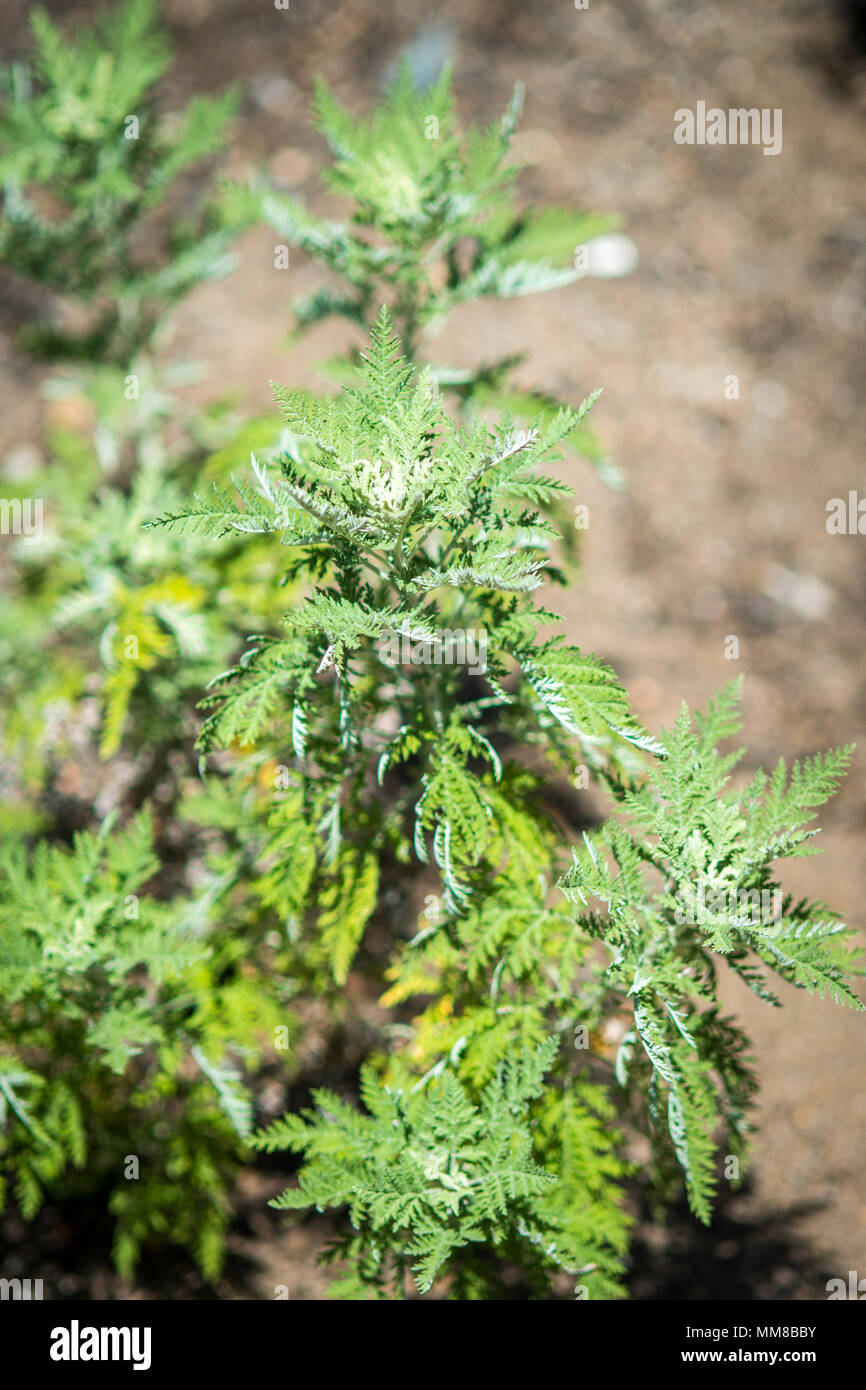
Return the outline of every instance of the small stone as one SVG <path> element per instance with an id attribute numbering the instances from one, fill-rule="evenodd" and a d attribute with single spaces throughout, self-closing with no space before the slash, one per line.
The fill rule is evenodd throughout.
<path id="1" fill-rule="evenodd" d="M 408 63 L 413 85 L 416 91 L 421 92 L 436 82 L 444 66 L 452 59 L 455 39 L 455 29 L 451 23 L 436 21 L 422 25 L 415 38 L 405 46 L 399 58 Z M 382 85 L 388 87 L 397 75 L 399 60 L 388 63 L 383 74 Z"/>
<path id="2" fill-rule="evenodd" d="M 281 73 L 272 71 L 256 75 L 252 80 L 250 88 L 253 101 L 262 109 L 274 114 L 284 114 L 290 107 L 295 85 Z"/>
<path id="3" fill-rule="evenodd" d="M 792 609 L 803 618 L 813 620 L 824 618 L 833 606 L 835 595 L 832 588 L 816 576 L 796 572 L 774 563 L 767 566 L 764 587 L 764 593 L 780 604 Z"/>
<path id="4" fill-rule="evenodd" d="M 619 233 L 613 233 L 594 238 L 587 243 L 588 259 L 588 273 L 591 277 L 605 279 L 623 277 L 633 272 L 639 264 L 639 252 L 637 246 L 629 237 Z"/>

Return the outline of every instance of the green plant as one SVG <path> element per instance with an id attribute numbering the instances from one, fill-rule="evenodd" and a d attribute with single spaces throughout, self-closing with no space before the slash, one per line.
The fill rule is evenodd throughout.
<path id="1" fill-rule="evenodd" d="M 0 880 L 3 1010 L 0 1025 L 0 1168 L 11 1186 L 23 1215 L 33 1217 L 48 1193 L 62 1198 L 102 1189 L 115 1221 L 114 1253 L 120 1271 L 131 1274 L 142 1246 L 156 1239 L 189 1246 L 208 1279 L 219 1273 L 231 1211 L 230 1194 L 239 1159 L 238 1137 L 247 1136 L 252 1116 L 237 1060 L 253 1065 L 270 1028 L 284 1021 L 276 998 L 258 990 L 254 1023 L 234 1037 L 235 1061 L 226 1050 L 223 1020 L 241 1018 L 240 1000 L 247 987 L 227 939 L 204 934 L 201 907 L 185 899 L 164 903 L 142 891 L 161 866 L 153 852 L 150 816 L 143 815 L 120 832 L 108 819 L 97 832 L 78 835 L 71 850 L 41 842 L 31 855 L 13 842 L 4 847 Z"/>
<path id="2" fill-rule="evenodd" d="M 345 982 L 354 961 L 371 982 L 392 983 L 381 1002 L 397 1010 L 398 1025 L 381 1034 L 362 1087 L 368 1118 L 324 1094 L 307 1120 L 289 1117 L 256 1141 L 305 1153 L 300 1185 L 278 1204 L 348 1207 L 353 1229 L 336 1247 L 351 1266 L 348 1296 L 398 1296 L 407 1265 L 423 1290 L 440 1274 L 455 1296 L 491 1297 L 502 1291 L 506 1262 L 516 1262 L 534 1292 L 551 1288 L 564 1270 L 594 1297 L 617 1292 L 626 1227 L 623 1149 L 606 1123 L 620 1085 L 633 1095 L 619 1123 L 643 1125 L 653 1145 L 656 1182 L 670 1191 L 670 1159 L 678 1160 L 695 1214 L 709 1220 L 718 1149 L 740 1158 L 755 1084 L 745 1035 L 719 1008 L 715 969 L 723 959 L 763 997 L 772 999 L 762 967 L 797 985 L 858 1004 L 846 978 L 857 965 L 844 928 L 825 907 L 776 895 L 773 861 L 810 852 L 808 822 L 842 776 L 850 749 L 729 788 L 737 756 L 717 750 L 737 729 L 735 686 L 693 721 L 687 711 L 657 742 L 640 728 L 612 671 L 590 654 L 539 629 L 559 619 L 529 597 L 544 582 L 557 532 L 543 512 L 566 488 L 549 470 L 581 412 L 564 410 L 542 429 L 458 425 L 447 417 L 428 371 L 414 378 L 383 308 L 353 387 L 329 404 L 277 388 L 290 440 L 277 470 L 259 467 L 235 497 L 218 488 L 158 522 L 217 534 L 274 532 L 290 550 L 286 574 L 315 586 L 285 617 L 282 637 L 255 639 L 240 663 L 212 683 L 201 748 L 248 746 L 253 763 L 291 745 L 278 838 L 264 852 L 277 860 L 289 928 L 301 951 L 326 952 L 336 984 Z M 573 847 L 544 800 L 548 776 L 572 772 L 576 756 L 608 788 L 619 813 Z M 470 677 L 458 645 L 483 633 L 487 662 Z M 611 1022 L 624 1034 L 613 1059 L 601 1043 Z M 776 903 L 772 915 L 752 910 L 763 892 Z M 397 665 L 387 665 L 398 637 L 409 643 Z M 584 1038 L 586 1047 L 555 1047 L 546 1039 Z"/>
<path id="3" fill-rule="evenodd" d="M 354 204 L 350 222 L 324 221 L 313 216 L 300 202 L 272 190 L 259 193 L 261 208 L 275 229 L 348 282 L 345 291 L 322 290 L 296 306 L 297 319 L 306 326 L 334 312 L 369 327 L 383 299 L 393 300 L 392 316 L 407 356 L 414 356 L 422 335 L 435 332 L 453 307 L 485 296 L 510 297 L 561 287 L 579 279 L 583 271 L 572 264 L 577 245 L 611 226 L 611 218 L 550 207 L 538 212 L 517 212 L 512 191 L 519 165 L 505 163 L 523 103 L 523 90 L 518 84 L 505 115 L 488 129 L 473 128 L 460 136 L 449 70 L 428 90 L 416 91 L 408 64 L 403 65 L 380 106 L 367 121 L 341 107 L 323 80 L 316 83 L 315 124 L 325 136 L 336 162 L 322 176 L 330 189 Z"/>
<path id="4" fill-rule="evenodd" d="M 137 397 L 124 398 L 124 368 L 90 369 L 82 382 L 52 381 L 52 388 L 78 388 L 75 400 L 92 408 L 95 428 L 50 430 L 47 441 L 48 464 L 18 487 L 40 496 L 44 526 L 40 544 L 17 543 L 15 578 L 0 626 L 1 684 L 4 694 L 3 729 L 8 747 L 25 750 L 21 780 L 33 791 L 49 771 L 44 759 L 46 724 L 60 702 L 74 711 L 88 698 L 98 704 L 100 757 L 107 760 L 120 750 L 134 757 L 142 780 L 173 751 L 187 747 L 197 698 L 215 659 L 228 663 L 249 625 L 275 621 L 292 596 L 275 585 L 277 568 L 263 552 L 229 542 L 216 549 L 141 529 L 157 507 L 181 499 L 208 456 L 207 430 L 197 421 L 202 439 L 178 443 L 183 414 L 146 363 L 136 360 Z"/>
<path id="5" fill-rule="evenodd" d="M 30 345 L 49 355 L 90 356 L 123 364 L 148 341 L 167 309 L 200 280 L 225 274 L 232 264 L 228 254 L 232 234 L 213 198 L 189 216 L 180 214 L 175 186 L 179 173 L 218 151 L 238 99 L 232 90 L 217 98 L 195 97 L 172 119 L 157 116 L 152 90 L 170 63 L 168 43 L 157 23 L 157 0 L 129 0 L 120 8 L 107 11 L 92 30 L 79 29 L 72 41 L 58 30 L 41 8 L 31 15 L 35 49 L 31 63 L 17 63 L 3 73 L 0 92 L 0 258 L 14 270 L 55 293 L 79 301 L 79 324 L 39 329 L 28 336 Z"/>
<path id="6" fill-rule="evenodd" d="M 756 1086 L 746 1035 L 720 1008 L 715 974 L 723 962 L 772 1004 L 771 976 L 852 1004 L 856 954 L 832 911 L 781 892 L 774 862 L 814 851 L 809 823 L 844 771 L 849 749 L 742 780 L 723 744 L 737 732 L 736 687 L 654 739 L 632 716 L 625 690 L 609 666 L 548 630 L 560 620 L 535 600 L 543 583 L 568 579 L 555 554 L 570 493 L 557 467 L 567 446 L 604 462 L 587 422 L 594 395 L 575 411 L 510 381 L 517 356 L 463 369 L 421 362 L 433 334 L 457 304 L 563 286 L 578 278 L 573 252 L 611 221 L 560 209 L 520 212 L 507 159 L 521 93 L 498 125 L 459 137 L 448 75 L 419 95 L 405 68 L 370 121 L 356 121 L 320 85 L 316 115 L 336 158 L 327 182 L 355 205 L 347 223 L 327 222 L 256 181 L 208 204 L 195 226 L 172 222 L 171 244 L 145 267 L 138 255 L 152 212 L 172 213 L 179 169 L 214 149 L 233 98 L 193 103 L 174 128 L 157 117 L 151 91 L 168 58 L 150 0 L 133 0 L 72 46 L 37 12 L 36 94 L 21 67 L 8 74 L 0 130 L 0 252 L 11 267 L 90 306 L 83 334 L 41 334 L 41 348 L 97 358 L 66 386 L 88 403 L 93 427 L 53 431 L 37 487 L 48 509 L 44 546 L 17 545 L 14 595 L 0 618 L 6 744 L 15 761 L 0 893 L 0 1163 L 26 1216 L 46 1197 L 104 1194 L 116 1220 L 115 1259 L 129 1275 L 143 1246 L 170 1239 L 190 1247 L 209 1280 L 220 1271 L 237 1167 L 252 1147 L 302 1156 L 298 1183 L 273 1202 L 278 1209 L 334 1208 L 338 1296 L 405 1298 L 412 1285 L 458 1299 L 622 1295 L 636 1185 L 671 1199 L 682 1180 L 698 1218 L 710 1219 L 720 1157 L 743 1158 Z M 179 377 L 150 358 L 168 307 L 196 279 L 222 269 L 230 231 L 259 214 L 345 281 L 299 307 L 300 327 L 336 311 L 369 335 L 369 347 L 331 364 L 344 389 L 337 400 L 277 389 L 282 422 L 238 420 L 226 403 L 197 418 L 176 397 Z M 67 826 L 49 810 L 58 766 L 98 764 L 98 751 L 120 775 L 116 815 L 65 845 Z M 289 1032 L 343 1058 L 338 1090 L 314 1087 L 313 1105 L 249 1134 L 277 1110 L 262 1083 L 312 1083 Z M 609 796 L 610 820 L 587 830 L 576 795 L 591 775 Z M 191 778 L 192 702 L 213 670 L 198 744 L 204 783 Z M 636 1134 L 649 1136 L 651 1161 L 638 1166 L 628 1154 Z M 234 488 L 228 469 L 253 450 L 253 473 Z M 50 733 L 60 708 L 74 732 Z"/>
<path id="7" fill-rule="evenodd" d="M 327 141 L 335 162 L 321 175 L 328 189 L 351 202 L 352 212 L 345 222 L 316 217 L 304 204 L 257 179 L 225 189 L 226 206 L 240 220 L 263 218 L 289 243 L 323 264 L 341 284 L 323 287 L 294 305 L 299 331 L 332 314 L 371 330 L 380 305 L 386 303 L 408 360 L 418 363 L 455 308 L 486 298 L 512 298 L 561 288 L 583 278 L 585 243 L 619 224 L 613 216 L 553 206 L 520 209 L 515 194 L 520 166 L 509 150 L 523 104 L 523 87 L 518 83 L 504 116 L 487 129 L 472 127 L 461 133 L 448 69 L 429 90 L 416 91 L 408 64 L 403 64 L 381 103 L 367 120 L 344 109 L 324 82 L 317 81 L 313 121 Z M 510 378 L 525 356 L 517 352 L 468 367 L 429 363 L 437 384 L 452 393 L 464 412 L 475 413 L 485 407 L 510 410 L 517 418 L 551 417 L 560 405 L 549 392 L 517 387 Z M 568 443 L 599 467 L 608 481 L 617 483 L 618 475 L 585 423 L 576 423 Z M 351 382 L 359 360 L 357 351 L 325 364 L 339 382 Z"/>
<path id="8" fill-rule="evenodd" d="M 490 1249 L 518 1263 L 527 1280 L 545 1289 L 545 1248 L 558 1224 L 548 1218 L 545 1201 L 557 1179 L 534 1160 L 529 1103 L 543 1095 L 545 1074 L 557 1049 L 555 1040 L 531 1052 L 508 1058 L 476 1104 L 453 1074 L 445 1071 L 424 1089 L 383 1087 L 372 1070 L 363 1074 L 362 1093 L 370 1113 L 366 1117 L 332 1093 L 316 1092 L 317 1111 L 304 1118 L 289 1115 L 273 1126 L 259 1143 L 266 1149 L 290 1148 L 306 1156 L 299 1188 L 288 1190 L 273 1204 L 281 1209 L 346 1205 L 353 1229 L 337 1241 L 331 1253 L 359 1270 L 333 1287 L 343 1295 L 363 1297 L 369 1289 L 404 1296 L 410 1262 L 423 1292 L 459 1250 L 471 1253 L 461 1258 L 451 1294 L 466 1299 L 484 1293 L 490 1283 L 483 1270 Z"/>

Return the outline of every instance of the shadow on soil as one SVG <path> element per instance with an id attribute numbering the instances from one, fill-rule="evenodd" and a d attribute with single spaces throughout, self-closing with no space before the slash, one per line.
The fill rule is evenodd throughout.
<path id="1" fill-rule="evenodd" d="M 710 1228 L 702 1227 L 683 1204 L 670 1213 L 665 1227 L 642 1226 L 632 1249 L 632 1269 L 628 1281 L 630 1299 L 637 1301 L 824 1301 L 827 1279 L 845 1272 L 828 1268 L 826 1259 L 797 1234 L 798 1222 L 823 1210 L 821 1202 L 804 1202 L 782 1209 L 751 1214 L 746 1209 L 748 1190 L 720 1199 Z"/>

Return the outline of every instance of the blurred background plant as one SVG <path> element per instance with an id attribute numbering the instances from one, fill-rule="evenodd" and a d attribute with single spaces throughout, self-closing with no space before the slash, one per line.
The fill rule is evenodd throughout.
<path id="1" fill-rule="evenodd" d="M 154 88 L 170 63 L 170 49 L 155 0 L 127 0 L 103 13 L 93 28 L 79 28 L 71 42 L 40 7 L 32 11 L 33 56 L 4 70 L 0 82 L 0 258 L 23 277 L 66 301 L 75 322 L 41 325 L 29 330 L 28 345 L 50 357 L 75 356 L 123 364 L 148 342 L 170 307 L 200 281 L 229 272 L 232 230 L 223 225 L 215 199 L 200 198 L 193 217 L 183 217 L 171 206 L 180 174 L 213 155 L 224 145 L 228 124 L 238 104 L 233 89 L 216 98 L 197 96 L 171 117 L 157 113 Z"/>

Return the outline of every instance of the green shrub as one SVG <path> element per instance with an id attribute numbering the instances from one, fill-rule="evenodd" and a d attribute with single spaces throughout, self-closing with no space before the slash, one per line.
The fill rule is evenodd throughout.
<path id="1" fill-rule="evenodd" d="M 158 117 L 152 91 L 168 60 L 152 0 L 132 0 L 70 43 L 37 11 L 35 69 L 9 71 L 0 118 L 0 255 L 9 267 L 87 307 L 82 332 L 44 331 L 30 346 L 85 359 L 69 388 L 87 402 L 91 426 L 53 430 L 36 487 L 47 504 L 43 545 L 16 544 L 13 591 L 0 616 L 0 658 L 11 785 L 0 888 L 0 1166 L 25 1217 L 48 1198 L 103 1194 L 116 1221 L 115 1260 L 128 1276 L 146 1244 L 181 1242 L 213 1280 L 224 1256 L 234 1177 L 252 1147 L 301 1156 L 299 1176 L 274 1207 L 333 1209 L 337 1296 L 386 1299 L 431 1290 L 453 1299 L 623 1295 L 635 1187 L 672 1201 L 683 1183 L 697 1218 L 708 1222 L 720 1175 L 737 1180 L 756 1090 L 746 1035 L 719 1007 L 716 972 L 723 963 L 772 1004 L 772 977 L 857 1005 L 850 982 L 859 965 L 847 931 L 829 909 L 783 893 L 776 861 L 814 852 L 812 819 L 844 773 L 850 749 L 742 780 L 726 744 L 738 731 L 736 685 L 655 737 L 640 727 L 613 670 L 564 638 L 538 590 L 567 580 L 573 490 L 561 480 L 562 450 L 577 450 L 616 480 L 587 421 L 596 394 L 575 410 L 512 380 L 517 354 L 466 367 L 423 362 L 435 332 L 459 304 L 562 287 L 580 277 L 575 251 L 612 221 L 563 209 L 519 210 L 508 152 L 520 105 L 519 90 L 501 123 L 460 135 L 448 76 L 418 94 L 405 68 L 370 120 L 350 116 L 320 84 L 315 117 L 335 156 L 325 181 L 353 205 L 346 222 L 325 221 L 258 180 L 206 199 L 190 224 L 174 219 L 178 173 L 215 150 L 235 98 L 195 99 L 173 125 Z M 298 308 L 298 328 L 341 313 L 368 342 L 329 365 L 343 388 L 337 400 L 278 387 L 275 418 L 246 419 L 227 401 L 196 417 L 176 394 L 184 377 L 152 356 L 168 308 L 200 277 L 222 271 L 232 232 L 257 215 L 338 278 Z M 101 757 L 122 773 L 112 815 L 75 839 L 51 808 L 57 766 L 69 757 L 91 771 Z M 264 1082 L 312 1085 L 312 1104 L 278 1119 Z M 591 778 L 607 796 L 610 819 L 587 830 L 579 795 Z M 156 215 L 169 220 L 169 241 L 146 262 L 139 257 Z M 202 782 L 192 780 L 193 703 L 207 683 L 198 741 Z M 315 1085 L 324 1053 L 342 1058 L 338 1092 Z M 76 727 L 67 740 L 49 731 L 59 709 Z M 630 1160 L 637 1135 L 649 1139 L 649 1162 Z M 252 453 L 252 472 L 235 484 L 229 472 Z"/>
<path id="2" fill-rule="evenodd" d="M 627 1115 L 649 1135 L 659 1184 L 677 1160 L 696 1216 L 709 1221 L 719 1152 L 740 1162 L 755 1088 L 747 1038 L 718 1002 L 715 973 L 724 960 L 762 997 L 772 999 L 767 974 L 858 1006 L 847 979 L 857 963 L 845 929 L 824 906 L 782 896 L 773 865 L 812 850 L 809 822 L 845 772 L 850 748 L 729 787 L 739 755 L 718 750 L 738 729 L 736 684 L 693 719 L 687 711 L 656 741 L 641 729 L 612 670 L 589 653 L 541 630 L 560 619 L 533 601 L 558 535 L 544 512 L 568 488 L 550 472 L 585 405 L 531 431 L 451 422 L 426 371 L 415 378 L 383 309 L 354 386 L 328 404 L 276 388 L 291 440 L 277 468 L 255 467 L 255 484 L 194 499 L 166 523 L 220 534 L 273 532 L 291 550 L 286 572 L 312 589 L 285 617 L 282 637 L 255 639 L 240 662 L 212 685 L 200 747 L 248 746 L 261 756 L 291 745 L 278 863 L 299 945 L 327 952 L 337 985 L 352 969 L 389 988 L 380 1002 L 396 1008 L 399 1026 L 383 1029 L 362 1089 L 368 1117 L 323 1092 L 306 1120 L 291 1115 L 256 1141 L 305 1154 L 300 1182 L 277 1205 L 347 1207 L 352 1229 L 336 1248 L 350 1262 L 349 1296 L 400 1296 L 407 1265 L 423 1291 L 442 1274 L 453 1296 L 496 1297 L 513 1261 L 536 1293 L 567 1271 L 591 1297 L 617 1292 L 624 1239 L 624 1151 L 607 1123 L 619 1086 L 632 1096 Z M 572 773 L 576 759 L 608 789 L 618 812 L 573 845 L 546 805 L 547 778 Z M 365 950 L 365 933 L 384 927 L 391 945 Z M 610 1024 L 622 1029 L 614 1056 L 605 1056 Z"/>
<path id="3" fill-rule="evenodd" d="M 156 1239 L 188 1246 L 209 1279 L 219 1273 L 241 1140 L 249 1130 L 252 1112 L 237 1063 L 241 1056 L 251 1065 L 262 1050 L 262 1036 L 284 1019 L 275 999 L 258 990 L 256 1024 L 233 1041 L 241 1051 L 233 1061 L 221 1035 L 226 1016 L 237 1022 L 246 982 L 232 961 L 229 943 L 203 931 L 200 905 L 181 899 L 166 904 L 144 891 L 161 867 L 153 852 L 150 818 L 143 814 L 121 832 L 108 820 L 97 833 L 78 834 L 71 850 L 41 842 L 31 855 L 12 843 L 3 849 L 0 885 L 3 1008 L 0 1023 L 0 1158 L 22 1215 L 32 1218 L 49 1193 L 55 1199 L 101 1191 L 116 1220 L 114 1254 L 121 1273 L 131 1274 L 143 1245 Z"/>
<path id="4" fill-rule="evenodd" d="M 92 30 L 79 30 L 71 42 L 38 7 L 31 16 L 35 50 L 32 62 L 13 65 L 1 75 L 0 103 L 0 258 L 12 269 L 56 294 L 77 300 L 85 321 L 72 328 L 44 327 L 29 334 L 29 345 L 51 356 L 72 355 L 125 363 L 149 338 L 169 307 L 199 281 L 227 272 L 232 231 L 224 222 L 215 199 L 198 208 L 193 218 L 182 216 L 174 193 L 178 174 L 219 150 L 238 99 L 232 90 L 217 98 L 195 97 L 170 120 L 156 115 L 153 88 L 170 63 L 167 39 L 157 24 L 156 0 L 128 0 L 124 7 L 107 11 Z"/>
<path id="5" fill-rule="evenodd" d="M 295 303 L 296 333 L 333 314 L 370 331 L 381 304 L 387 303 L 404 352 L 413 361 L 421 359 L 456 308 L 488 298 L 507 299 L 558 289 L 578 281 L 586 273 L 581 255 L 589 241 L 619 224 L 615 216 L 560 207 L 520 209 L 515 195 L 520 166 L 510 151 L 523 103 L 523 87 L 518 83 L 503 118 L 486 128 L 460 129 L 448 69 L 429 90 L 415 91 L 408 63 L 404 64 L 378 107 L 367 121 L 341 107 L 323 81 L 317 81 L 313 123 L 326 139 L 335 161 L 321 175 L 328 189 L 352 202 L 351 216 L 343 222 L 315 217 L 299 199 L 289 197 L 259 177 L 225 190 L 225 207 L 238 222 L 263 217 L 288 244 L 322 264 L 336 282 Z M 489 405 L 532 420 L 555 413 L 560 404 L 548 390 L 519 388 L 511 378 L 526 356 L 516 352 L 469 366 L 429 362 L 435 380 L 470 415 Z M 618 481 L 596 438 L 584 423 L 576 425 L 569 444 L 601 468 L 608 481 Z M 358 350 L 323 365 L 341 382 L 351 382 L 358 360 Z"/>

